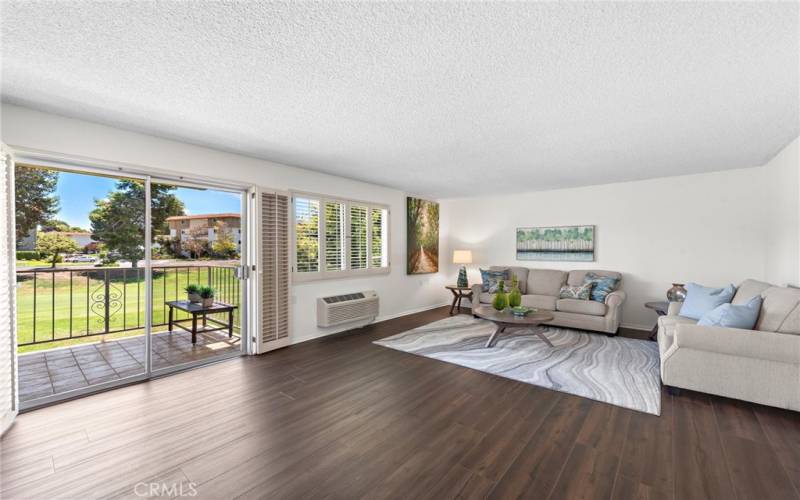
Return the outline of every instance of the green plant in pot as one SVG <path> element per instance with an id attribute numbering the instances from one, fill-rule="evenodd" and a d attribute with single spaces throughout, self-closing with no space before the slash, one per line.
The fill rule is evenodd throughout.
<path id="1" fill-rule="evenodd" d="M 512 308 L 517 307 L 521 305 L 521 293 L 519 287 L 519 283 L 517 278 L 515 274 L 512 279 L 512 287 L 510 292 L 508 295 L 508 306 Z"/>
<path id="2" fill-rule="evenodd" d="M 500 280 L 498 283 L 498 287 L 492 302 L 492 305 L 496 310 L 501 311 L 507 307 L 508 303 L 507 296 L 504 289 L 504 280 Z"/>
<path id="3" fill-rule="evenodd" d="M 199 293 L 201 286 L 194 284 L 189 284 L 185 289 L 187 296 L 188 300 L 192 303 L 200 303 L 202 299 Z"/>
<path id="4" fill-rule="evenodd" d="M 215 288 L 208 286 L 201 286 L 199 289 L 199 294 L 202 300 L 202 306 L 206 308 L 210 307 L 214 304 Z"/>

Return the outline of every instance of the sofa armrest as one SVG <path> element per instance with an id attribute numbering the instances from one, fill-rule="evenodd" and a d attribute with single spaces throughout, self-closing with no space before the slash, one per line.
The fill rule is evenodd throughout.
<path id="1" fill-rule="evenodd" d="M 786 334 L 761 331 L 689 324 L 678 324 L 675 330 L 675 348 L 686 348 L 741 357 L 759 359 L 794 364 L 800 364 L 800 335 Z"/>
<path id="2" fill-rule="evenodd" d="M 626 292 L 619 290 L 609 293 L 605 298 L 604 303 L 610 307 L 618 307 L 622 305 L 626 298 Z"/>
<path id="3" fill-rule="evenodd" d="M 669 316 L 678 316 L 681 310 L 682 306 L 682 302 L 669 302 L 669 304 L 667 314 Z"/>

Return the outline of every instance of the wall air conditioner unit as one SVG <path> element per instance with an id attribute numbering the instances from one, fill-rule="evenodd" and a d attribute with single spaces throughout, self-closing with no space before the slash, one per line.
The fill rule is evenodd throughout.
<path id="1" fill-rule="evenodd" d="M 352 322 L 358 322 L 369 323 L 377 317 L 379 310 L 379 298 L 377 292 L 371 290 L 362 292 L 317 298 L 317 324 L 321 327 L 329 327 Z"/>

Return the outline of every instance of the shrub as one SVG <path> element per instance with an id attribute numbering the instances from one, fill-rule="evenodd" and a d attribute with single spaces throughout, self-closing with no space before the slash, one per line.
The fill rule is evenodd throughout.
<path id="1" fill-rule="evenodd" d="M 39 260 L 40 256 L 38 252 L 34 251 L 25 251 L 21 250 L 16 252 L 16 260 Z"/>

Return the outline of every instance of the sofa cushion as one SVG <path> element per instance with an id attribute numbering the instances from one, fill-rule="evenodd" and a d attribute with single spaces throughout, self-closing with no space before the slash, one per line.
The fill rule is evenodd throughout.
<path id="1" fill-rule="evenodd" d="M 584 281 L 585 276 L 589 271 L 596 275 L 601 276 L 615 278 L 619 283 L 622 279 L 622 274 L 614 271 L 598 270 L 574 270 L 569 272 L 567 280 L 567 284 L 574 286 L 578 286 L 584 284 L 585 280 Z"/>
<path id="2" fill-rule="evenodd" d="M 687 294 L 681 308 L 681 316 L 687 317 L 698 321 L 703 315 L 721 305 L 730 302 L 733 297 L 736 290 L 732 284 L 722 288 L 714 288 L 706 287 L 693 283 L 686 284 Z"/>
<path id="3" fill-rule="evenodd" d="M 552 311 L 556 310 L 556 303 L 557 299 L 556 296 L 531 294 L 521 296 L 521 305 L 528 307 L 530 307 Z"/>
<path id="4" fill-rule="evenodd" d="M 606 312 L 607 306 L 603 303 L 590 300 L 568 299 L 559 299 L 556 304 L 556 310 L 560 311 L 597 316 L 604 316 Z"/>
<path id="5" fill-rule="evenodd" d="M 524 267 L 508 266 L 491 266 L 489 270 L 501 270 L 508 269 L 510 273 L 509 278 L 509 283 L 507 283 L 506 289 L 509 290 L 511 289 L 510 285 L 511 285 L 510 279 L 514 276 L 516 276 L 519 282 L 519 286 L 520 292 L 523 295 L 527 293 L 527 283 L 528 279 L 529 269 Z"/>
<path id="6" fill-rule="evenodd" d="M 611 276 L 604 276 L 591 272 L 587 272 L 584 276 L 584 283 L 589 283 L 593 284 L 590 296 L 591 300 L 604 303 L 607 295 L 616 289 L 619 279 Z"/>
<path id="7" fill-rule="evenodd" d="M 761 296 L 757 294 L 750 299 L 746 304 L 738 305 L 728 303 L 719 306 L 701 317 L 697 324 L 703 326 L 715 326 L 741 329 L 752 330 L 758 318 L 762 302 Z"/>
<path id="8" fill-rule="evenodd" d="M 555 298 L 559 295 L 560 288 L 565 282 L 567 273 L 559 270 L 537 269 L 530 269 L 528 276 L 528 280 L 526 293 L 537 295 L 549 295 Z"/>
<path id="9" fill-rule="evenodd" d="M 737 289 L 735 294 L 730 304 L 739 305 L 746 304 L 751 298 L 757 295 L 761 295 L 764 291 L 773 286 L 772 284 L 751 279 L 749 279 L 742 282 Z"/>
<path id="10" fill-rule="evenodd" d="M 763 292 L 762 295 L 764 297 L 759 318 L 754 328 L 758 330 L 782 333 L 800 334 L 800 289 L 780 287 L 771 287 Z"/>

